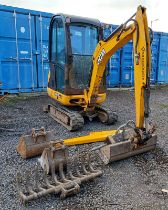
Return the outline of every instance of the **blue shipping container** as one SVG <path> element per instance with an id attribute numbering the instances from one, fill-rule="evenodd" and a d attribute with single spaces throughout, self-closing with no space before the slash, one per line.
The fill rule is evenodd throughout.
<path id="1" fill-rule="evenodd" d="M 153 35 L 153 39 L 151 47 L 151 83 L 154 84 L 156 83 L 156 79 L 158 66 L 159 48 L 160 40 L 160 32 L 154 32 Z"/>
<path id="2" fill-rule="evenodd" d="M 0 5 L 0 19 L 1 23 L 0 34 L 0 83 L 0 95 L 7 93 L 32 92 L 45 90 L 47 85 L 47 77 L 49 68 L 48 51 L 49 25 L 50 19 L 53 14 L 29 10 L 6 6 Z M 121 85 L 124 86 L 134 86 L 134 80 L 133 57 L 132 40 L 126 45 L 117 51 L 110 59 L 108 63 L 107 87 L 113 87 Z M 166 33 L 154 32 L 153 41 L 151 47 L 151 83 L 168 83 L 168 34 Z M 110 27 L 104 29 L 104 37 L 106 38 L 119 26 L 115 25 L 111 25 Z"/>
<path id="3" fill-rule="evenodd" d="M 117 51 L 117 52 L 113 54 L 109 61 L 108 70 L 107 83 L 107 87 L 114 87 L 119 86 L 120 82 L 120 50 Z M 110 25 L 112 26 L 108 29 L 106 29 L 104 30 L 105 38 L 107 38 L 118 26 L 116 25 Z"/>
<path id="4" fill-rule="evenodd" d="M 124 86 L 133 86 L 134 84 L 134 75 L 133 62 L 134 64 L 133 59 L 133 43 L 131 40 L 129 43 L 124 46 L 121 50 L 121 85 Z"/>
<path id="5" fill-rule="evenodd" d="M 0 33 L 0 81 L 2 84 L 0 87 L 0 94 L 9 93 L 29 92 L 41 90 L 46 88 L 47 82 L 47 76 L 49 67 L 48 64 L 48 32 L 50 19 L 52 14 L 11 7 L 0 5 L 0 23 L 1 21 Z"/>
<path id="6" fill-rule="evenodd" d="M 133 63 L 134 65 L 133 56 L 133 43 L 131 40 L 129 43 L 122 48 L 121 55 L 121 85 L 124 86 L 133 86 L 134 84 L 134 70 Z M 160 32 L 154 32 L 153 35 L 153 39 L 151 47 L 151 83 L 154 84 L 156 83 L 156 77 L 158 66 L 159 47 L 160 39 Z"/>
<path id="7" fill-rule="evenodd" d="M 159 48 L 160 46 L 159 54 L 158 67 L 157 78 L 157 82 L 160 84 L 168 84 L 168 33 L 161 33 L 160 38 L 160 44 Z"/>

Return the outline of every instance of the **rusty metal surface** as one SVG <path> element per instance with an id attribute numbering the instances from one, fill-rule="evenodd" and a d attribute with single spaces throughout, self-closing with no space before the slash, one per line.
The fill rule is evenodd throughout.
<path id="1" fill-rule="evenodd" d="M 98 115 L 98 117 L 100 121 L 101 122 L 105 124 L 112 125 L 110 124 L 115 124 L 118 120 L 118 115 L 116 114 L 117 113 L 108 108 L 104 106 L 96 106 L 96 111 Z"/>
<path id="2" fill-rule="evenodd" d="M 24 159 L 36 156 L 41 155 L 44 149 L 45 148 L 49 146 L 50 141 L 53 141 L 54 139 L 54 135 L 52 131 L 45 131 L 45 130 L 42 126 L 42 128 L 38 130 L 32 129 L 32 133 L 29 135 L 24 135 L 20 137 L 19 142 L 16 148 L 17 151 Z"/>
<path id="3" fill-rule="evenodd" d="M 102 175 L 102 170 L 95 170 L 92 165 L 90 156 L 87 150 L 87 152 L 79 154 L 72 158 L 68 156 L 68 160 L 69 164 L 66 170 L 64 170 L 64 166 L 65 162 L 64 162 L 63 158 L 59 158 L 56 160 L 57 164 L 51 164 L 51 176 L 47 176 L 47 170 L 39 171 L 37 164 L 32 171 L 25 172 L 25 178 L 19 172 L 17 175 L 17 186 L 19 193 L 20 198 L 22 203 L 26 204 L 25 203 L 34 199 L 40 198 L 40 197 L 54 193 L 56 194 L 60 194 L 60 198 L 64 198 L 73 194 L 80 193 L 80 185 L 84 182 L 86 182 Z M 59 147 L 64 151 L 66 150 L 63 146 Z M 59 148 L 56 152 L 58 155 Z M 41 178 L 41 183 L 39 182 Z M 52 149 L 52 147 L 49 148 Z"/>
<path id="4" fill-rule="evenodd" d="M 126 158 L 155 149 L 157 141 L 157 135 L 153 134 L 154 130 L 154 126 L 150 125 L 149 128 L 150 128 L 147 133 L 142 133 L 144 132 L 140 129 L 133 128 L 132 121 L 129 121 L 128 123 L 121 127 L 119 128 L 123 130 L 119 134 L 119 129 L 117 130 L 116 135 L 110 136 L 108 136 L 107 141 L 106 140 L 107 145 L 103 145 L 102 147 L 98 148 L 100 152 L 99 154 L 102 160 L 105 164 L 109 164 L 108 163 Z M 130 127 L 126 129 L 125 125 Z"/>
<path id="5" fill-rule="evenodd" d="M 61 142 L 50 142 L 50 144 L 48 148 L 45 148 L 39 160 L 40 163 L 43 169 L 44 171 L 45 169 L 46 174 L 50 174 L 52 173 L 52 169 L 53 165 L 55 167 L 55 171 L 59 171 L 59 163 L 61 162 L 64 170 L 65 169 L 66 171 L 67 163 L 68 153 L 68 149 L 66 145 L 63 144 L 63 141 L 59 141 Z"/>

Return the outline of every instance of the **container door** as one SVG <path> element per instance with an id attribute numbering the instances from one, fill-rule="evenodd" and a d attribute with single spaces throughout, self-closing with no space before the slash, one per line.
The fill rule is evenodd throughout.
<path id="1" fill-rule="evenodd" d="M 163 84 L 167 84 L 168 82 L 168 34 L 164 33 L 161 35 L 160 42 L 160 50 L 159 54 L 158 69 L 157 82 Z"/>
<path id="2" fill-rule="evenodd" d="M 37 58 L 38 66 L 37 70 L 38 74 L 38 88 L 40 88 L 44 89 L 47 87 L 48 79 L 49 64 L 48 51 L 48 46 L 49 32 L 49 28 L 50 18 L 39 16 L 41 17 L 36 17 L 36 29 L 37 45 L 37 49 L 38 53 Z"/>
<path id="3" fill-rule="evenodd" d="M 134 84 L 134 77 L 133 60 L 133 43 L 131 40 L 129 43 L 122 48 L 121 53 L 121 85 L 126 86 L 133 86 Z"/>
<path id="4" fill-rule="evenodd" d="M 119 86 L 120 80 L 120 50 L 119 50 L 115 53 L 114 53 L 110 59 L 109 64 L 109 73 L 107 79 L 107 83 L 108 87 L 110 87 Z"/>
<path id="5" fill-rule="evenodd" d="M 108 87 L 114 87 L 119 86 L 120 82 L 120 54 L 121 50 L 118 50 L 117 52 L 113 54 L 109 61 L 108 70 L 107 82 L 106 82 Z M 109 29 L 105 29 L 104 32 L 105 39 L 106 38 L 119 26 L 115 25 L 111 25 L 110 31 Z"/>
<path id="6" fill-rule="evenodd" d="M 33 91 L 37 86 L 37 78 L 36 65 L 36 61 L 35 48 L 36 50 L 35 41 L 35 31 L 34 20 L 34 16 L 21 14 L 17 14 L 17 27 L 18 47 L 18 51 L 19 67 L 20 81 L 20 85 L 23 93 L 25 88 L 26 89 L 30 89 L 30 87 Z"/>
<path id="7" fill-rule="evenodd" d="M 0 65 L 1 69 L 0 74 L 0 81 L 2 85 L 0 87 L 1 91 L 6 90 L 15 89 L 16 93 L 18 91 L 19 85 L 18 69 L 17 52 L 16 40 L 15 25 L 15 21 L 12 13 L 4 12 L 0 11 L 0 18 L 1 22 L 0 33 Z"/>
<path id="8" fill-rule="evenodd" d="M 35 69 L 36 69 L 36 61 L 33 54 L 33 49 L 35 49 L 35 40 L 34 19 L 31 15 L 7 12 L 0 11 L 1 21 L 3 24 L 0 30 L 0 46 L 1 50 L 0 54 L 1 64 L 1 69 L 0 80 L 2 83 L 1 89 L 8 92 L 27 92 L 29 88 L 29 90 L 33 90 L 37 85 L 37 77 Z"/>
<path id="9" fill-rule="evenodd" d="M 156 76 L 158 65 L 159 48 L 160 37 L 160 33 L 158 32 L 154 32 L 153 35 L 153 39 L 151 47 L 151 83 L 154 84 L 156 83 Z"/>

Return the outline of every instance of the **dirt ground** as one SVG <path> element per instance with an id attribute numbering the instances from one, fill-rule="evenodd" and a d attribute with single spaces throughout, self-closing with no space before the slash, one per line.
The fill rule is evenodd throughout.
<path id="1" fill-rule="evenodd" d="M 69 132 L 62 126 L 56 122 L 45 113 L 43 113 L 42 106 L 48 103 L 48 98 L 46 95 L 36 96 L 28 96 L 24 95 L 15 97 L 10 97 L 3 100 L 0 104 L 0 128 L 13 129 L 14 131 L 8 131 L 0 130 L 0 209 L 6 210 L 13 209 L 28 209 L 32 210 L 36 209 L 40 210 L 44 209 L 71 210 L 95 209 L 138 210 L 142 209 L 149 210 L 168 210 L 168 194 L 161 191 L 164 188 L 168 189 L 168 100 L 168 88 L 163 89 L 155 89 L 151 91 L 151 102 L 150 100 L 151 114 L 150 119 L 157 124 L 157 128 L 156 132 L 158 137 L 157 148 L 153 151 L 143 154 L 110 164 L 103 168 L 103 175 L 91 182 L 82 185 L 80 193 L 67 198 L 62 201 L 58 195 L 50 195 L 30 202 L 25 206 L 21 205 L 19 200 L 18 193 L 16 186 L 16 175 L 17 171 L 23 172 L 32 168 L 37 161 L 37 158 L 27 160 L 23 160 L 16 151 L 16 145 L 21 134 L 30 132 L 32 128 L 39 128 L 43 126 L 48 130 L 54 130 L 57 139 L 61 139 L 74 136 L 78 136 L 86 134 L 91 131 L 106 130 L 118 128 L 121 125 L 129 120 L 134 120 L 134 92 L 129 90 L 121 91 L 108 91 L 107 100 L 105 104 L 118 113 L 119 121 L 114 125 L 108 126 L 96 121 L 91 122 L 87 121 L 82 129 L 76 132 Z"/>

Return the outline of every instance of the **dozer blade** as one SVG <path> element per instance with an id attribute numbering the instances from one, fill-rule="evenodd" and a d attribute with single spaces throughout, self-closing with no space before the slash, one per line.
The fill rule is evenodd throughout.
<path id="1" fill-rule="evenodd" d="M 24 159 L 36 156 L 41 155 L 44 149 L 45 148 L 49 146 L 50 141 L 53 141 L 54 139 L 54 135 L 52 131 L 45 131 L 45 130 L 42 126 L 42 128 L 38 130 L 32 129 L 32 133 L 29 135 L 23 135 L 19 140 L 19 142 L 16 148 L 17 151 Z"/>
<path id="2" fill-rule="evenodd" d="M 94 169 L 91 162 L 90 155 L 86 152 L 73 157 L 73 159 L 68 156 L 67 149 L 60 141 L 57 145 L 50 145 L 50 151 L 45 152 L 48 156 L 50 160 L 48 160 L 50 168 L 46 170 L 46 167 L 42 166 L 44 168 L 43 173 L 39 175 L 39 170 L 36 169 L 34 173 L 26 172 L 26 178 L 25 176 L 26 181 L 20 179 L 21 175 L 19 173 L 17 176 L 17 182 L 19 193 L 22 203 L 25 203 L 33 199 L 36 199 L 41 197 L 52 193 L 59 194 L 62 199 L 66 197 L 80 192 L 80 185 L 84 182 L 91 180 L 102 175 L 102 171 Z M 51 172 L 51 176 L 46 175 L 49 172 Z M 70 166 L 68 166 L 66 161 L 69 161 Z M 39 162 L 45 161 L 46 157 Z M 39 179 L 42 179 L 41 184 Z M 46 155 L 42 155 L 43 158 Z M 35 179 L 35 183 L 33 186 L 34 181 Z M 32 182 L 32 177 L 34 179 Z M 63 169 L 66 167 L 66 170 Z M 27 175 L 32 174 L 29 176 Z"/>

